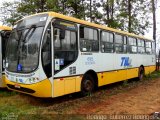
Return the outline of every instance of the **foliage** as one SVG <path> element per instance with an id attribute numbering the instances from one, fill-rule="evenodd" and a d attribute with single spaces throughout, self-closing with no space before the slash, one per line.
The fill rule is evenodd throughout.
<path id="1" fill-rule="evenodd" d="M 40 0 L 42 1 L 36 0 L 21 0 L 21 2 L 15 2 L 11 3 L 6 1 L 3 5 L 3 11 L 8 14 L 6 15 L 5 13 L 2 20 L 4 24 L 12 24 L 12 25 L 19 19 L 23 16 L 25 16 L 40 12 L 53 11 L 67 15 L 75 17 L 80 19 L 89 20 L 92 22 L 106 25 L 110 27 L 130 32 L 137 34 L 144 34 L 146 30 L 150 27 L 150 15 L 152 11 L 152 5 L 150 0 L 97 0 Z"/>
<path id="2" fill-rule="evenodd" d="M 2 15 L 0 19 L 1 22 L 2 20 L 3 24 L 8 25 L 10 26 L 15 24 L 16 21 L 22 18 L 21 13 L 20 15 L 17 11 L 17 8 L 19 4 L 19 2 L 4 2 L 3 5 L 3 7 L 1 7 L 0 14 Z"/>

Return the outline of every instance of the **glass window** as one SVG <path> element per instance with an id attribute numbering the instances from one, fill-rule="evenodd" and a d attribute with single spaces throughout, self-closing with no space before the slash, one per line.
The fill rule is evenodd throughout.
<path id="1" fill-rule="evenodd" d="M 116 34 L 115 37 L 115 43 L 123 44 L 123 36 L 121 35 Z"/>
<path id="2" fill-rule="evenodd" d="M 147 48 L 151 48 L 151 42 L 147 42 L 146 40 L 146 46 Z"/>
<path id="3" fill-rule="evenodd" d="M 51 27 L 49 24 L 49 27 L 47 29 L 45 34 L 43 43 L 42 48 L 42 63 L 44 71 L 48 78 L 51 77 L 51 72 L 52 74 L 51 69 Z"/>
<path id="4" fill-rule="evenodd" d="M 106 42 L 102 42 L 102 46 L 101 44 L 102 48 L 102 52 L 113 53 L 114 51 L 114 47 L 113 43 Z"/>
<path id="5" fill-rule="evenodd" d="M 136 38 L 128 37 L 128 41 L 129 43 L 128 48 L 128 52 L 131 53 L 137 53 L 137 39 Z"/>
<path id="6" fill-rule="evenodd" d="M 67 29 L 65 31 L 65 35 L 64 39 L 60 39 L 59 34 L 60 36 L 60 29 L 58 28 L 54 28 L 54 56 L 55 60 L 54 62 L 55 66 L 54 71 L 55 74 L 59 71 L 63 69 L 67 66 L 69 65 L 76 60 L 78 54 L 77 47 L 77 33 L 78 32 Z M 57 65 L 57 63 L 58 61 L 60 65 Z"/>
<path id="7" fill-rule="evenodd" d="M 90 40 L 98 40 L 98 30 L 97 30 L 90 28 L 81 26 L 80 29 L 80 38 L 82 38 Z"/>
<path id="8" fill-rule="evenodd" d="M 106 32 L 102 31 L 101 34 L 101 51 L 104 52 L 113 53 L 114 51 L 113 37 L 113 33 Z"/>
<path id="9" fill-rule="evenodd" d="M 136 46 L 137 44 L 137 42 L 135 38 L 128 37 L 129 45 L 133 45 Z"/>
<path id="10" fill-rule="evenodd" d="M 80 50 L 84 52 L 97 52 L 99 51 L 99 47 L 98 34 L 98 30 L 91 28 L 80 26 Z"/>
<path id="11" fill-rule="evenodd" d="M 116 53 L 122 53 L 123 51 L 123 44 L 115 44 L 115 49 Z"/>
<path id="12" fill-rule="evenodd" d="M 145 48 L 143 47 L 138 47 L 138 53 L 142 54 L 145 53 Z"/>
<path id="13" fill-rule="evenodd" d="M 127 42 L 127 36 L 124 36 L 124 43 L 126 46 Z"/>
<path id="14" fill-rule="evenodd" d="M 60 29 L 56 28 L 55 27 L 54 34 L 54 41 L 55 49 L 64 50 L 75 50 L 76 48 L 76 36 L 75 32 L 74 32 L 67 30 L 65 32 L 65 38 L 60 40 L 59 38 L 61 37 L 59 37 L 60 33 Z"/>
<path id="15" fill-rule="evenodd" d="M 138 53 L 141 54 L 145 53 L 145 46 L 144 48 L 145 43 L 144 40 L 140 39 L 137 40 L 138 46 Z"/>
<path id="16" fill-rule="evenodd" d="M 138 46 L 143 46 L 144 48 L 144 40 L 138 39 Z"/>
<path id="17" fill-rule="evenodd" d="M 151 54 L 152 52 L 151 46 L 151 42 L 146 41 L 145 43 L 146 47 L 146 52 L 147 54 Z"/>
<path id="18" fill-rule="evenodd" d="M 124 48 L 123 45 L 123 39 L 124 39 L 122 35 L 115 34 L 115 52 L 118 53 L 122 53 Z"/>
<path id="19" fill-rule="evenodd" d="M 113 33 L 105 32 L 104 31 L 101 33 L 101 37 L 102 41 L 110 42 L 113 43 Z"/>
<path id="20" fill-rule="evenodd" d="M 151 54 L 152 50 L 151 52 L 151 48 L 146 48 L 146 52 L 147 54 Z"/>

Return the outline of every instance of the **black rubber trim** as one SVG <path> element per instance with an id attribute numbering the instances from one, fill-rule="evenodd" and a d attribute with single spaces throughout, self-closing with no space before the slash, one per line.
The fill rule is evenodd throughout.
<path id="1" fill-rule="evenodd" d="M 25 88 L 23 87 L 17 88 L 13 85 L 9 84 L 6 85 L 11 89 L 16 90 L 23 92 L 30 93 L 35 93 L 35 91 L 31 89 Z"/>

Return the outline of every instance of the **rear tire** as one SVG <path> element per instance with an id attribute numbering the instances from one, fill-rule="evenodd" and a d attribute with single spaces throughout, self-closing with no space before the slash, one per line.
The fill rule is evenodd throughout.
<path id="1" fill-rule="evenodd" d="M 94 80 L 92 76 L 88 74 L 86 74 L 83 78 L 81 84 L 81 91 L 83 96 L 90 95 L 92 92 L 93 94 L 93 92 L 95 89 L 95 84 Z"/>
<path id="2" fill-rule="evenodd" d="M 145 68 L 141 67 L 140 66 L 138 76 L 139 80 L 143 80 L 144 78 L 144 69 Z"/>

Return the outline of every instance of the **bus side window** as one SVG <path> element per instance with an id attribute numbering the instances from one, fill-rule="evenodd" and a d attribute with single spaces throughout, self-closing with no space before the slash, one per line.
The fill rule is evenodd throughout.
<path id="1" fill-rule="evenodd" d="M 61 61 L 61 64 L 57 66 L 60 66 L 58 67 L 55 66 L 54 71 L 55 69 L 55 74 L 59 71 L 63 69 L 64 68 L 69 65 L 76 60 L 78 54 L 77 47 L 77 32 L 73 30 L 67 29 L 65 31 L 65 35 L 64 39 L 60 39 L 59 34 L 60 36 L 60 32 L 61 32 L 59 28 L 54 28 L 54 52 L 55 64 L 57 60 L 58 61 Z"/>
<path id="2" fill-rule="evenodd" d="M 51 72 L 52 74 L 51 67 L 51 28 L 49 24 L 49 27 L 48 27 L 44 36 L 44 39 L 42 47 L 42 62 L 43 68 L 45 73 L 48 78 L 51 77 Z"/>
<path id="3" fill-rule="evenodd" d="M 138 44 L 138 53 L 140 54 L 144 54 L 145 52 L 145 46 L 144 48 L 145 44 L 144 46 L 144 40 L 140 39 L 137 40 Z"/>
<path id="4" fill-rule="evenodd" d="M 114 42 L 113 37 L 114 39 L 113 33 L 107 32 L 102 31 L 101 34 L 101 51 L 104 52 L 109 53 L 113 53 L 114 51 L 114 47 L 113 40 Z"/>
<path id="5" fill-rule="evenodd" d="M 97 52 L 99 51 L 99 47 L 98 34 L 98 30 L 91 28 L 80 26 L 80 50 L 83 52 Z"/>
<path id="6" fill-rule="evenodd" d="M 124 51 L 124 46 L 123 48 L 124 40 L 124 36 L 116 34 L 115 35 L 115 52 L 118 53 L 123 53 Z"/>
<path id="7" fill-rule="evenodd" d="M 147 54 L 151 54 L 152 53 L 151 46 L 151 42 L 146 41 L 145 43 L 146 51 Z"/>
<path id="8" fill-rule="evenodd" d="M 133 54 L 137 53 L 137 39 L 136 38 L 128 37 L 128 43 L 129 41 L 128 48 L 128 52 L 131 53 L 135 53 Z"/>

